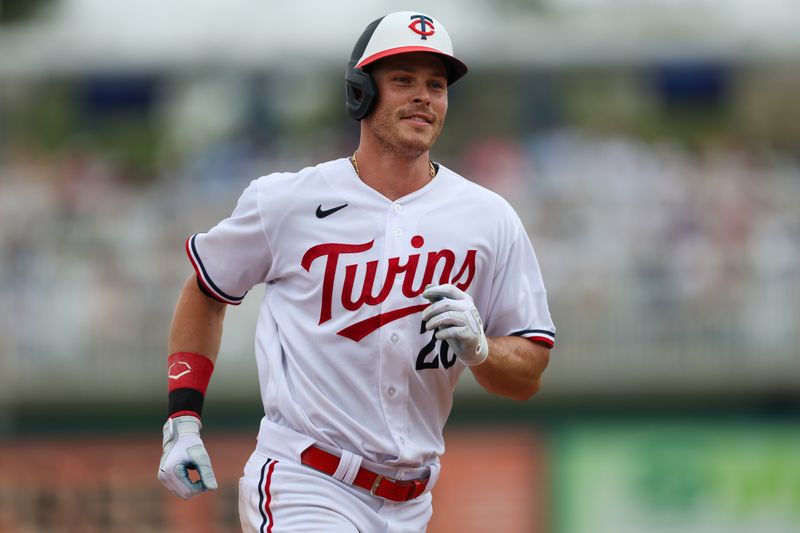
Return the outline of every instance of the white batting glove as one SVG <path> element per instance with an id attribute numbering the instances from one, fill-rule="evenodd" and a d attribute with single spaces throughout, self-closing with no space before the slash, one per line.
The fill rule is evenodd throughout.
<path id="1" fill-rule="evenodd" d="M 216 490 L 218 486 L 209 458 L 199 434 L 202 425 L 199 419 L 193 416 L 180 416 L 173 419 L 168 419 L 163 428 L 163 453 L 160 463 L 158 478 L 167 488 L 181 498 L 186 500 L 207 490 Z M 197 470 L 200 478 L 196 481 L 191 481 L 187 470 Z"/>
<path id="2" fill-rule="evenodd" d="M 470 366 L 478 365 L 484 362 L 490 354 L 480 315 L 471 296 L 451 284 L 444 284 L 437 286 L 428 286 L 423 293 L 423 297 L 432 302 L 422 313 L 422 320 L 426 322 L 426 330 L 431 331 L 439 328 L 435 335 L 438 340 L 446 340 L 451 348 L 461 361 Z"/>

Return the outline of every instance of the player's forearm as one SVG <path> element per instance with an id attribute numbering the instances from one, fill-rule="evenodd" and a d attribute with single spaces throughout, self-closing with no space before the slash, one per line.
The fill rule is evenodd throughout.
<path id="1" fill-rule="evenodd" d="M 470 367 L 478 383 L 489 392 L 501 396 L 519 400 L 526 400 L 535 394 L 540 388 L 541 377 L 549 362 L 549 349 L 525 339 L 518 337 L 492 337 L 487 339 L 489 347 L 489 356 L 485 362 L 479 365 Z"/>
<path id="2" fill-rule="evenodd" d="M 201 354 L 215 361 L 219 351 L 222 336 L 224 316 L 227 305 L 217 301 L 203 294 L 197 285 L 196 277 L 192 275 L 185 283 L 178 300 L 171 324 L 169 343 L 169 353 L 182 352 L 192 352 Z"/>

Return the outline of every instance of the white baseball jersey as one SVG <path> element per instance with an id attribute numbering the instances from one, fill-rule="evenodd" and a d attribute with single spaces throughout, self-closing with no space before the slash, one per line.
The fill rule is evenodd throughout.
<path id="1" fill-rule="evenodd" d="M 347 157 L 291 173 L 277 173 L 254 180 L 244 192 L 231 216 L 206 233 L 195 234 L 187 242 L 187 251 L 202 283 L 218 300 L 237 305 L 255 284 L 267 282 L 257 326 L 255 346 L 265 418 L 326 444 L 390 466 L 419 466 L 432 464 L 444 450 L 442 430 L 451 409 L 453 388 L 465 367 L 447 346 L 422 327 L 420 312 L 430 303 L 421 296 L 427 284 L 452 283 L 472 296 L 489 336 L 518 335 L 553 346 L 554 334 L 539 266 L 530 242 L 518 216 L 503 198 L 465 179 L 443 166 L 426 186 L 393 202 L 362 182 Z"/>

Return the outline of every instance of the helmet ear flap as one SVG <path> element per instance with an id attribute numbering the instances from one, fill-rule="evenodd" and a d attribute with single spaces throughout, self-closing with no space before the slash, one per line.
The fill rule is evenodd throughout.
<path id="1" fill-rule="evenodd" d="M 376 98 L 377 92 L 374 82 L 369 74 L 359 69 L 354 68 L 356 61 L 352 60 L 348 63 L 348 67 L 345 75 L 346 85 L 346 108 L 349 115 L 359 121 L 367 115 L 373 106 Z"/>
<path id="2" fill-rule="evenodd" d="M 363 54 L 375 30 L 384 17 L 381 17 L 371 22 L 360 36 L 354 47 L 345 72 L 346 98 L 346 109 L 349 115 L 359 121 L 367 115 L 373 106 L 377 93 L 376 87 L 369 73 L 355 67 Z"/>

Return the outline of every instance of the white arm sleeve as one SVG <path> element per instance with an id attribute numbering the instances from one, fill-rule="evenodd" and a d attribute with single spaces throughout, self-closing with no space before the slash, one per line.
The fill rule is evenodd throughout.
<path id="1" fill-rule="evenodd" d="M 539 265 L 534 250 L 521 222 L 518 222 L 516 237 L 510 246 L 505 261 L 501 259 L 498 263 L 491 294 L 489 312 L 484 319 L 487 336 L 519 336 L 540 342 L 550 347 L 554 346 L 555 336 L 555 328 L 550 315 L 545 290 Z"/>
<path id="2" fill-rule="evenodd" d="M 235 305 L 240 304 L 246 293 L 255 285 L 265 280 L 272 263 L 272 255 L 269 240 L 263 226 L 263 222 L 259 206 L 259 180 L 254 180 L 241 195 L 236 206 L 230 217 L 222 221 L 206 233 L 199 233 L 192 236 L 186 241 L 186 251 L 200 281 L 209 293 L 222 302 Z"/>

